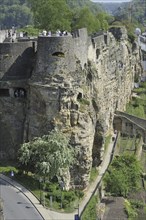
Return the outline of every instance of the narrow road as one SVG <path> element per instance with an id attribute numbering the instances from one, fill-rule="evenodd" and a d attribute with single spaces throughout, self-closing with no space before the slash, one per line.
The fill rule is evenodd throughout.
<path id="1" fill-rule="evenodd" d="M 79 212 L 80 216 L 83 211 L 88 203 L 88 202 L 94 193 L 97 189 L 101 180 L 109 165 L 113 156 L 114 147 L 116 143 L 117 135 L 118 134 L 114 134 L 115 139 L 113 142 L 111 138 L 111 140 L 109 145 L 105 153 L 103 162 L 102 163 L 99 170 L 99 174 L 95 181 L 89 186 L 86 192 L 86 194 L 83 200 L 80 204 L 79 206 L 79 210 L 75 209 L 76 210 L 72 213 L 61 213 L 50 210 L 45 208 L 41 205 L 40 206 L 39 202 L 33 194 L 18 183 L 7 177 L 1 174 L 0 177 L 0 178 L 5 180 L 8 182 L 9 182 L 16 187 L 15 193 L 13 194 L 22 194 L 22 192 L 27 196 L 41 214 L 45 220 L 72 220 L 76 219 L 73 217 Z M 24 202 L 20 204 L 21 201 L 19 196 L 19 198 L 16 198 L 15 204 L 17 203 L 18 207 L 17 206 L 16 210 L 19 210 L 19 206 L 22 205 L 25 210 L 34 210 L 34 207 L 29 202 L 30 206 L 30 208 L 28 204 L 24 204 Z M 22 218 L 22 216 L 20 212 L 21 219 L 20 217 L 18 218 L 6 218 L 6 220 L 39 220 L 42 218 L 38 217 L 34 217 L 34 216 L 27 218 Z M 7 197 L 5 198 L 3 194 L 3 197 L 4 201 L 9 200 L 9 197 L 14 198 L 13 195 L 12 195 L 8 193 Z M 12 188 L 11 185 L 9 185 L 9 188 Z M 1 187 L 5 188 L 3 185 Z M 8 206 L 4 204 L 6 207 Z M 6 212 L 5 209 L 4 212 Z M 11 203 L 13 202 L 12 200 Z"/>
<path id="2" fill-rule="evenodd" d="M 33 205 L 27 198 L 24 194 L 14 187 L 8 183 L 1 179 L 0 180 L 0 197 L 2 198 L 4 205 L 4 212 L 5 220 L 43 220 L 43 219 L 39 213 L 37 211 Z"/>

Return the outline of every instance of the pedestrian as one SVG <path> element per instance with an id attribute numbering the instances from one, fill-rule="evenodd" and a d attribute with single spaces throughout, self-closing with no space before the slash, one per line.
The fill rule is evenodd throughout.
<path id="1" fill-rule="evenodd" d="M 58 29 L 56 32 L 56 36 L 60 36 L 60 31 Z"/>
<path id="2" fill-rule="evenodd" d="M 48 31 L 48 36 L 51 37 L 51 31 Z"/>
<path id="3" fill-rule="evenodd" d="M 43 30 L 42 35 L 45 36 L 47 35 L 47 31 L 45 30 Z"/>

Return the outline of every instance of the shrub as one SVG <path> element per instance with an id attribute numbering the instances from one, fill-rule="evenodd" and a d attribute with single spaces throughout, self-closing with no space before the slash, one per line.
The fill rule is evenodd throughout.
<path id="1" fill-rule="evenodd" d="M 87 105 L 89 106 L 90 102 L 86 99 L 82 98 L 78 100 L 80 103 L 80 104 Z"/>
<path id="2" fill-rule="evenodd" d="M 53 197 L 53 201 L 59 204 L 55 207 L 59 207 L 62 202 L 62 208 L 66 209 L 70 207 L 71 205 L 72 204 L 79 199 L 81 199 L 84 195 L 83 191 L 77 190 L 62 191 L 58 183 L 49 183 L 47 184 L 46 185 L 46 189 L 47 193 L 46 198 L 50 199 L 50 195 L 51 196 Z"/>
<path id="3" fill-rule="evenodd" d="M 97 200 L 97 196 L 93 196 L 89 202 L 85 210 L 84 211 L 82 216 L 82 220 L 90 220 L 88 219 L 93 220 L 97 219 L 97 213 L 96 208 Z"/>
<path id="4" fill-rule="evenodd" d="M 80 190 L 75 190 L 75 192 L 76 196 L 80 199 L 83 198 L 84 194 L 84 192 Z"/>
<path id="5" fill-rule="evenodd" d="M 124 203 L 125 209 L 125 211 L 128 216 L 128 219 L 131 220 L 137 217 L 138 215 L 138 214 L 134 208 L 132 207 L 131 203 L 127 200 L 125 200 L 125 205 Z"/>
<path id="6" fill-rule="evenodd" d="M 106 191 L 111 193 L 117 196 L 122 196 L 126 197 L 127 196 L 129 192 L 131 192 L 135 191 L 139 189 L 139 180 L 141 176 L 141 168 L 140 163 L 136 158 L 134 155 L 123 155 L 116 158 L 114 159 L 107 172 L 104 178 L 105 186 Z"/>
<path id="7" fill-rule="evenodd" d="M 131 44 L 132 43 L 135 41 L 135 35 L 134 34 L 129 32 L 128 34 L 128 38 Z"/>
<path id="8" fill-rule="evenodd" d="M 131 205 L 133 208 L 140 209 L 144 208 L 145 204 L 141 201 L 137 200 L 130 200 Z"/>

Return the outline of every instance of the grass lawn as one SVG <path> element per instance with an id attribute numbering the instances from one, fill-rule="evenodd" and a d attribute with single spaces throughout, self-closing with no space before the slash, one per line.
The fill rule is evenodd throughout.
<path id="1" fill-rule="evenodd" d="M 134 153 L 135 147 L 135 138 L 125 137 L 119 137 L 118 143 L 119 147 L 119 154 L 125 153 L 128 152 L 126 153 L 130 152 L 128 153 Z"/>

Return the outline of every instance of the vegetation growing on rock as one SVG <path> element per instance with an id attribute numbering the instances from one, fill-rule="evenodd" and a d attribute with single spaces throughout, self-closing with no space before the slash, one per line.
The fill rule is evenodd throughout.
<path id="1" fill-rule="evenodd" d="M 139 162 L 134 155 L 122 155 L 120 156 L 115 158 L 110 166 L 108 171 L 104 179 L 105 183 L 105 187 L 106 191 L 117 196 L 122 196 L 126 197 L 130 192 L 138 190 L 139 186 L 139 180 L 141 176 L 141 167 Z"/>

